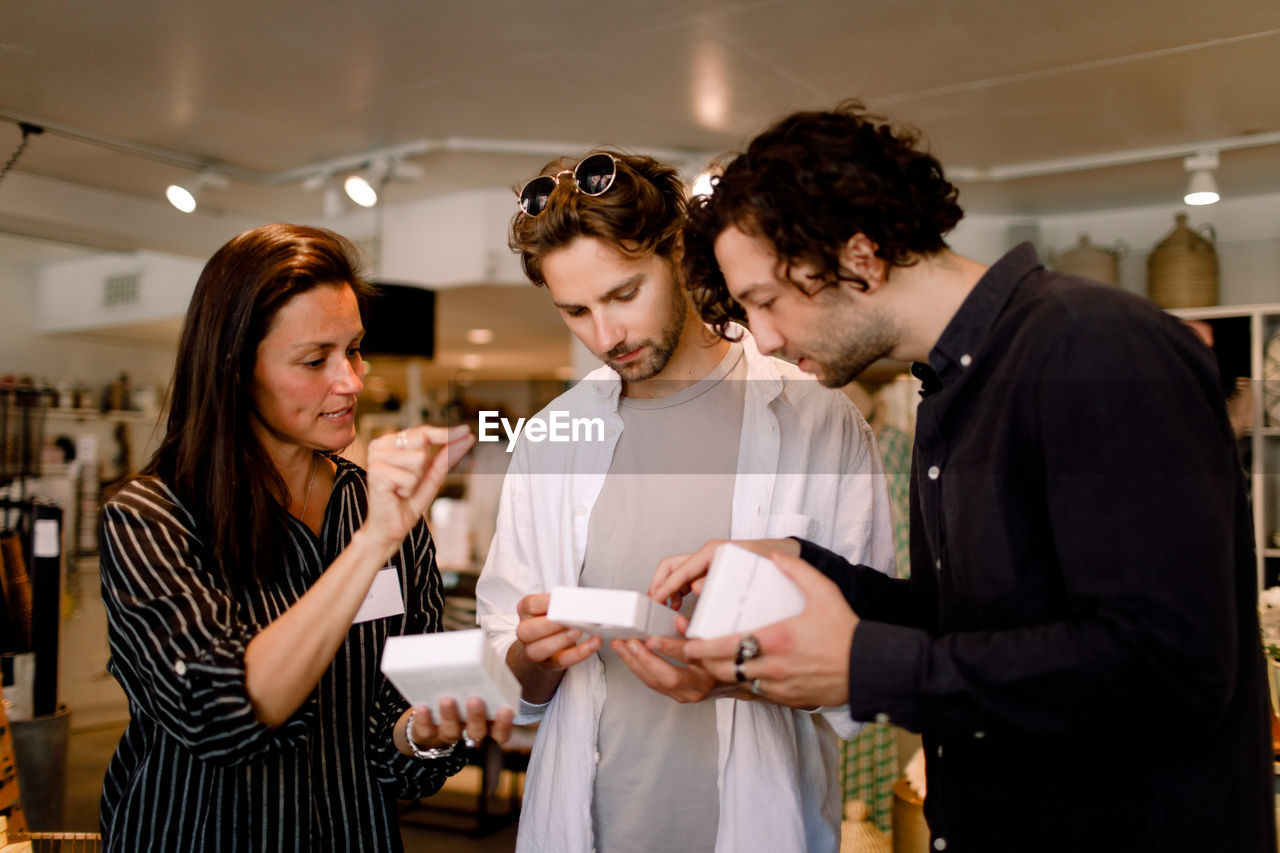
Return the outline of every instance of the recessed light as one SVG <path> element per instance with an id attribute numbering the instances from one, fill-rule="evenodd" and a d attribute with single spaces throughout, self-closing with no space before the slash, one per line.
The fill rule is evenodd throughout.
<path id="1" fill-rule="evenodd" d="M 474 328 L 467 331 L 465 337 L 468 342 L 477 345 L 483 345 L 491 343 L 494 337 L 494 333 L 491 329 L 481 328 Z"/>

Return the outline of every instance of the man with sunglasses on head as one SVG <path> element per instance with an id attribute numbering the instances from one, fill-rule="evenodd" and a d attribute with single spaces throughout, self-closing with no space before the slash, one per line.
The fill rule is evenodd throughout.
<path id="1" fill-rule="evenodd" d="M 880 716 L 923 735 L 928 781 L 925 810 L 935 850 L 949 853 L 1275 851 L 1268 689 L 1258 629 L 1255 556 L 1249 506 L 1217 368 L 1208 349 L 1177 319 L 1117 288 L 1046 270 L 1030 244 L 1018 245 L 989 267 L 951 251 L 944 238 L 963 216 L 954 187 L 911 129 L 893 127 L 852 101 L 834 110 L 792 114 L 759 136 L 726 167 L 711 196 L 694 203 L 686 235 L 686 271 L 704 285 L 694 298 L 712 326 L 745 317 L 764 351 L 785 353 L 827 385 L 843 384 L 880 356 L 911 362 L 923 384 L 912 463 L 910 581 L 886 578 L 804 538 L 753 544 L 809 592 L 804 613 L 754 632 L 760 654 L 743 667 L 768 696 L 792 705 L 847 700 L 854 716 Z M 722 677 L 733 670 L 737 636 L 688 641 L 685 652 Z M 709 547 L 654 584 L 656 598 L 693 583 L 708 563 Z"/>
<path id="2" fill-rule="evenodd" d="M 700 546 L 708 537 L 808 535 L 842 555 L 891 571 L 894 562 L 887 495 L 871 431 L 844 395 L 821 387 L 789 364 L 762 356 L 744 329 L 732 342 L 718 338 L 698 318 L 678 270 L 687 191 L 675 170 L 646 157 L 597 151 L 579 162 L 557 160 L 522 189 L 510 241 L 531 281 L 546 288 L 571 332 L 605 363 L 543 410 L 603 421 L 603 440 L 556 444 L 519 438 L 503 488 L 497 530 L 477 591 L 479 620 L 523 686 L 522 721 L 541 720 L 528 771 L 517 849 L 550 853 L 599 853 L 836 851 L 839 847 L 840 791 L 837 739 L 857 730 L 844 708 L 799 711 L 760 700 L 735 682 L 722 683 L 680 658 L 681 639 L 602 640 L 548 620 L 548 592 L 559 585 L 647 591 L 659 559 Z"/>

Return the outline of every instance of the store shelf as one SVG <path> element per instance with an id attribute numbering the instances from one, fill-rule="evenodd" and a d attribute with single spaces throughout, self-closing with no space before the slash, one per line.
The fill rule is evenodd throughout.
<path id="1" fill-rule="evenodd" d="M 45 414 L 46 420 L 105 421 L 144 424 L 152 424 L 156 422 L 159 414 L 128 410 L 115 410 L 104 412 L 94 408 L 48 408 Z"/>
<path id="2" fill-rule="evenodd" d="M 1257 539 L 1257 573 L 1259 588 L 1280 582 L 1280 573 L 1273 561 L 1280 559 L 1280 547 L 1274 547 L 1273 535 L 1280 529 L 1280 440 L 1280 425 L 1266 425 L 1266 398 L 1263 380 L 1267 374 L 1267 343 L 1280 329 L 1280 303 L 1255 305 L 1219 306 L 1171 311 L 1182 319 L 1208 321 L 1215 331 L 1215 350 L 1221 359 L 1225 350 L 1238 357 L 1240 348 L 1247 350 L 1247 376 L 1240 376 L 1251 380 L 1247 391 L 1252 397 L 1249 404 L 1257 424 L 1246 432 L 1253 510 L 1253 521 Z M 1233 373 L 1240 373 L 1243 365 L 1233 364 Z"/>

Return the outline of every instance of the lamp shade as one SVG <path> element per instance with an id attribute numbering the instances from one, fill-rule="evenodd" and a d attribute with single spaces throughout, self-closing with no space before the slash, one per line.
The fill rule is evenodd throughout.
<path id="1" fill-rule="evenodd" d="M 1184 202 L 1189 205 L 1204 205 L 1216 203 L 1221 198 L 1212 172 L 1208 170 L 1198 170 L 1192 172 L 1187 192 L 1184 198 Z"/>

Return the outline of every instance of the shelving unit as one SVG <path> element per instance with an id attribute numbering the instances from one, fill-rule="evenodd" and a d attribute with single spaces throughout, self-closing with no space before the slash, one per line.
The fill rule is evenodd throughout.
<path id="1" fill-rule="evenodd" d="M 1266 409 L 1265 352 L 1268 340 L 1280 333 L 1280 303 L 1224 306 L 1170 311 L 1183 320 L 1203 320 L 1215 325 L 1215 334 L 1224 321 L 1233 328 L 1247 329 L 1251 404 L 1254 417 L 1253 428 L 1248 432 L 1249 465 L 1259 589 L 1280 585 L 1280 422 L 1268 416 Z M 1280 392 L 1280 381 L 1273 380 L 1273 391 Z"/>

